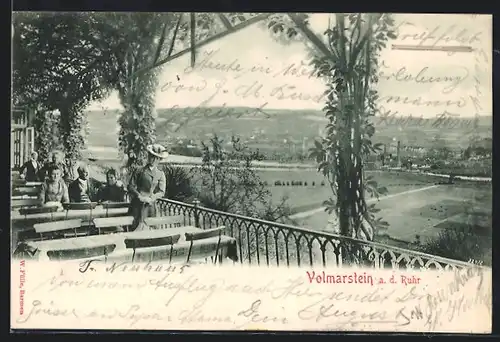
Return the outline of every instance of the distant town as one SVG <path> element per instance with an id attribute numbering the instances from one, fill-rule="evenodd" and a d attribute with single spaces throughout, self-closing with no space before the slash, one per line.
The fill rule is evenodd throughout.
<path id="1" fill-rule="evenodd" d="M 366 168 L 379 169 L 385 167 L 402 167 L 412 169 L 430 169 L 475 176 L 491 176 L 492 126 L 490 116 L 452 117 L 443 114 L 427 119 L 413 117 L 391 116 L 378 116 L 374 121 L 375 130 L 374 144 L 381 143 L 383 147 L 379 154 L 372 154 L 366 161 Z M 237 136 L 252 149 L 257 150 L 263 155 L 265 160 L 287 163 L 311 162 L 308 151 L 316 139 L 322 136 L 325 124 L 324 117 L 320 111 L 308 110 L 266 110 L 264 114 L 245 115 L 252 111 L 248 108 L 224 107 L 225 111 L 233 114 L 217 118 L 204 118 L 198 115 L 191 117 L 187 123 L 179 127 L 179 123 L 186 121 L 186 108 L 157 109 L 157 135 L 160 142 L 168 146 L 173 154 L 194 157 L 201 157 L 200 142 L 208 140 L 216 133 L 230 148 L 232 135 Z M 88 137 L 88 146 L 116 147 L 116 137 L 110 134 L 109 125 L 116 125 L 118 111 L 91 111 L 87 117 L 89 128 L 92 132 L 99 132 Z M 217 107 L 210 110 L 221 113 L 221 109 Z M 189 113 L 196 112 L 196 109 L 189 109 Z M 474 165 L 474 170 L 470 170 L 469 165 Z"/>

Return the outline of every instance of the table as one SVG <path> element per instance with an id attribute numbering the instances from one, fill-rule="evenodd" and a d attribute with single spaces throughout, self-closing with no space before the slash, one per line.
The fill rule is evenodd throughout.
<path id="1" fill-rule="evenodd" d="M 13 257 L 21 257 L 26 259 L 43 260 L 50 260 L 51 251 L 60 251 L 59 255 L 52 256 L 52 260 L 98 259 L 110 262 L 119 262 L 132 261 L 133 249 L 125 247 L 125 239 L 136 238 L 145 238 L 166 237 L 180 234 L 180 240 L 173 245 L 172 256 L 172 262 L 185 262 L 191 242 L 185 241 L 185 233 L 191 233 L 203 231 L 202 229 L 190 226 L 183 227 L 144 231 L 119 233 L 53 240 L 23 242 L 18 245 Z M 170 246 L 160 246 L 136 249 L 134 261 L 140 262 L 170 260 Z M 208 258 L 214 255 L 219 236 L 205 239 L 194 241 L 191 256 L 191 260 Z M 218 254 L 223 258 L 229 258 L 237 262 L 237 255 L 236 240 L 231 237 L 222 235 Z M 107 250 L 107 257 L 101 254 L 105 246 Z"/>

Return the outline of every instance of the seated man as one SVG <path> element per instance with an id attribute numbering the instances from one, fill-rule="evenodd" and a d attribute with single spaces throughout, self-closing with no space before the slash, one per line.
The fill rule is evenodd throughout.
<path id="1" fill-rule="evenodd" d="M 69 196 L 70 202 L 75 203 L 88 203 L 97 200 L 96 191 L 98 187 L 95 180 L 89 178 L 89 170 L 86 165 L 82 165 L 77 168 L 78 178 L 71 182 L 68 188 L 69 192 Z"/>
<path id="2" fill-rule="evenodd" d="M 122 182 L 117 180 L 116 171 L 113 169 L 111 169 L 106 172 L 106 184 L 100 188 L 97 197 L 99 202 L 125 202 L 126 191 Z"/>
<path id="3" fill-rule="evenodd" d="M 68 189 L 65 182 L 61 177 L 61 170 L 57 166 L 53 165 L 48 168 L 48 178 L 43 184 L 39 196 L 40 201 L 43 206 L 58 206 L 62 207 L 62 203 L 66 203 L 69 202 Z"/>

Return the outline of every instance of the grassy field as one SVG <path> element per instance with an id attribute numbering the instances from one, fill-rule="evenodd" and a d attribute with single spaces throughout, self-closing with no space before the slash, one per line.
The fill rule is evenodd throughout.
<path id="1" fill-rule="evenodd" d="M 380 241 L 389 244 L 407 248 L 419 238 L 422 244 L 438 237 L 441 231 L 448 229 L 460 230 L 466 228 L 472 229 L 475 235 L 480 237 L 476 247 L 480 249 L 486 262 L 491 259 L 492 231 L 492 189 L 491 184 L 467 183 L 449 185 L 429 185 L 422 187 L 423 191 L 409 192 L 400 186 L 399 190 L 403 190 L 381 198 L 377 205 L 381 210 L 378 214 L 391 224 L 388 229 L 380 233 L 387 236 L 381 236 Z M 298 225 L 314 229 L 324 230 L 328 220 L 328 216 L 325 212 L 319 211 L 310 216 L 298 219 Z"/>
<path id="2" fill-rule="evenodd" d="M 322 203 L 332 195 L 331 190 L 327 182 L 323 187 L 321 183 L 324 179 L 322 175 L 314 170 L 304 170 L 294 171 L 285 170 L 281 171 L 259 171 L 262 180 L 267 181 L 274 200 L 277 201 L 283 196 L 288 196 L 288 201 L 294 212 L 298 212 L 320 207 Z M 388 172 L 369 172 L 374 178 L 380 186 L 386 186 L 391 194 L 430 185 L 443 180 L 433 177 L 429 177 L 404 173 Z M 274 186 L 276 180 L 283 182 L 300 181 L 307 182 L 308 186 Z M 315 182 L 314 187 L 311 182 Z"/>

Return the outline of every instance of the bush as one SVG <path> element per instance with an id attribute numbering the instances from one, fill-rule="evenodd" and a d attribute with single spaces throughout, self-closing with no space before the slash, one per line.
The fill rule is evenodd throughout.
<path id="1" fill-rule="evenodd" d="M 436 238 L 428 240 L 416 248 L 423 253 L 435 255 L 443 257 L 467 262 L 471 259 L 478 260 L 482 260 L 486 266 L 486 264 L 491 264 L 490 256 L 488 256 L 488 251 L 491 250 L 491 243 L 488 238 L 477 234 L 472 226 L 464 224 L 458 224 L 453 226 L 453 228 L 442 230 Z"/>
<path id="2" fill-rule="evenodd" d="M 184 168 L 176 166 L 166 165 L 162 165 L 162 171 L 164 172 L 166 179 L 166 190 L 164 198 L 167 198 L 172 200 L 186 202 L 193 198 L 195 194 L 195 190 L 192 184 L 192 178 L 190 172 Z"/>

